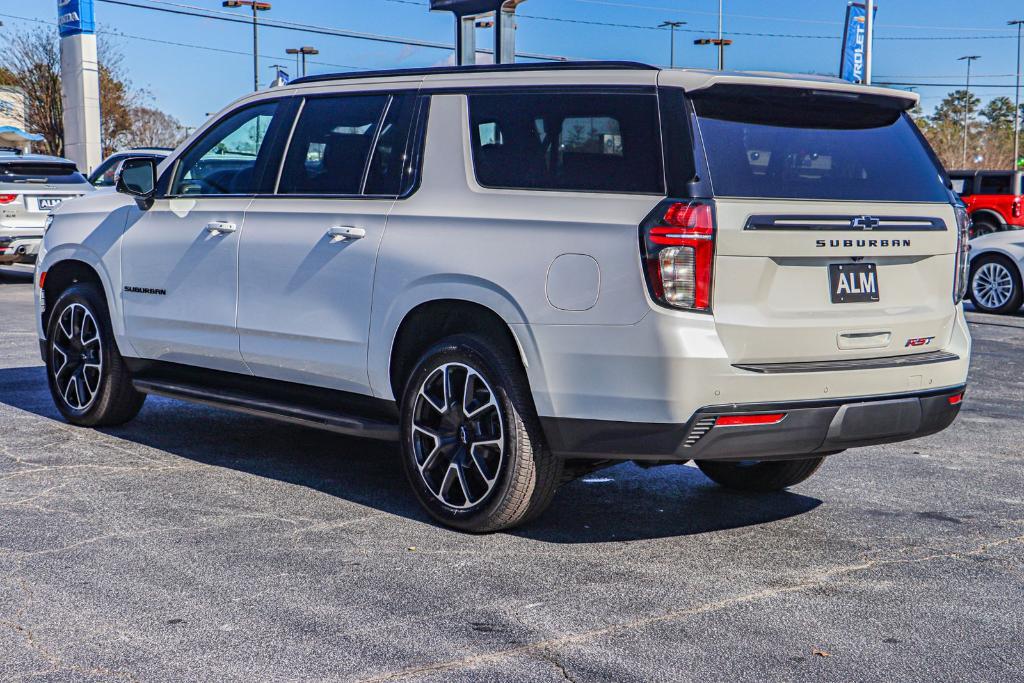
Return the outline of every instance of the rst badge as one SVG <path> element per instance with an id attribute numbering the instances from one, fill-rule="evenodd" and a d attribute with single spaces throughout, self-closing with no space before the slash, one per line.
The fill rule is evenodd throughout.
<path id="1" fill-rule="evenodd" d="M 933 341 L 935 337 L 933 335 L 932 337 L 912 338 L 908 339 L 905 344 L 905 348 L 927 346 Z"/>
<path id="2" fill-rule="evenodd" d="M 876 265 L 872 263 L 855 263 L 851 264 L 829 264 L 830 295 L 832 303 L 844 303 L 875 302 L 879 301 L 879 286 Z"/>

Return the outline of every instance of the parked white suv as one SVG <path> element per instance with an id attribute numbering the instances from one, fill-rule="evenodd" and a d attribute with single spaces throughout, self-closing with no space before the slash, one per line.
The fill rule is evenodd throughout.
<path id="1" fill-rule="evenodd" d="M 0 150 L 0 264 L 33 263 L 37 257 L 45 222 L 51 211 L 64 201 L 92 191 L 93 187 L 78 171 L 74 163 L 64 158 Z"/>
<path id="2" fill-rule="evenodd" d="M 40 341 L 55 402 L 69 422 L 110 426 L 133 418 L 150 392 L 359 436 L 399 441 L 411 487 L 431 516 L 460 530 L 489 531 L 513 526 L 543 511 L 560 483 L 585 470 L 618 460 L 697 464 L 719 484 L 746 490 L 775 490 L 798 483 L 816 471 L 824 456 L 859 446 L 910 439 L 945 429 L 959 412 L 971 345 L 962 310 L 968 222 L 932 152 L 905 113 L 917 95 L 806 77 L 668 70 L 627 62 L 418 70 L 310 77 L 239 100 L 214 118 L 158 167 L 151 159 L 127 159 L 118 174 L 118 193 L 98 193 L 60 207 L 46 235 L 37 271 Z"/>

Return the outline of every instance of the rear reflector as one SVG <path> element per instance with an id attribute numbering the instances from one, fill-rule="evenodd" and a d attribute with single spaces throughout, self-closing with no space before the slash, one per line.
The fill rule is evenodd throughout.
<path id="1" fill-rule="evenodd" d="M 951 405 L 958 405 L 962 402 L 964 394 L 960 393 L 948 397 L 948 403 Z"/>
<path id="2" fill-rule="evenodd" d="M 763 425 L 768 425 L 777 424 L 783 420 L 786 414 L 784 413 L 773 413 L 773 414 L 739 415 L 719 416 L 716 421 L 715 427 L 728 426 Z"/>
<path id="3" fill-rule="evenodd" d="M 41 289 L 45 287 L 45 282 L 47 274 L 47 271 L 41 271 L 39 278 L 38 287 Z"/>

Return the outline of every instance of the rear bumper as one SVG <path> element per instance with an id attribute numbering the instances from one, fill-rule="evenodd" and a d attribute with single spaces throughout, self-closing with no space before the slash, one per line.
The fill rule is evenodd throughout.
<path id="1" fill-rule="evenodd" d="M 951 424 L 959 412 L 964 385 L 926 392 L 845 399 L 710 406 L 700 409 L 684 424 L 645 423 L 541 417 L 550 450 L 562 457 L 631 460 L 714 460 L 787 459 L 834 453 L 845 449 L 913 439 L 939 432 Z M 726 426 L 716 424 L 721 416 L 785 414 L 776 424 Z"/>
<path id="2" fill-rule="evenodd" d="M 0 263 L 14 263 L 18 262 L 29 263 L 35 263 L 43 236 L 31 236 L 14 236 L 8 237 L 0 236 Z"/>

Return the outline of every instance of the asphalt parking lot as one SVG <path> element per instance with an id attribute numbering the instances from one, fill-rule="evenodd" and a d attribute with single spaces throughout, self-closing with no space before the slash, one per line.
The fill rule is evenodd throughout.
<path id="1" fill-rule="evenodd" d="M 1024 668 L 1024 317 L 971 316 L 975 347 L 968 399 L 957 423 L 947 432 L 925 439 L 834 456 L 813 479 L 787 493 L 753 496 L 720 491 L 691 466 L 645 469 L 623 463 L 562 488 L 549 512 L 521 531 L 480 537 L 450 532 L 431 523 L 408 492 L 394 448 L 152 397 L 134 423 L 99 433 L 61 422 L 50 400 L 35 340 L 29 271 L 0 267 L 0 680 L 412 680 L 433 681 L 896 680 L 941 681 L 1022 679 Z"/>

